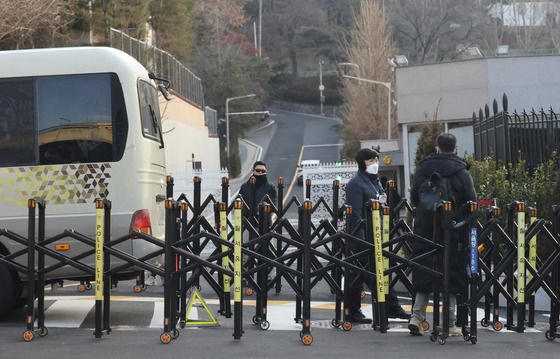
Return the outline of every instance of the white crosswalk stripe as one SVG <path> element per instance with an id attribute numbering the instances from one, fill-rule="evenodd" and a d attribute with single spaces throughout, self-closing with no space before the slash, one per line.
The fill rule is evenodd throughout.
<path id="1" fill-rule="evenodd" d="M 45 324 L 47 327 L 70 328 L 79 328 L 95 304 L 94 300 L 87 299 L 85 300 L 58 300 L 45 311 Z"/>
<path id="2" fill-rule="evenodd" d="M 53 302 L 47 309 L 45 315 L 47 328 L 81 328 L 86 318 L 92 313 L 95 302 L 93 296 L 47 296 L 45 300 Z M 301 325 L 294 322 L 295 312 L 295 303 L 291 301 L 271 300 L 267 308 L 267 319 L 270 323 L 270 330 L 287 331 L 301 331 Z M 136 302 L 153 303 L 152 312 L 146 311 L 146 321 L 150 317 L 149 323 L 146 327 L 152 329 L 162 329 L 164 318 L 164 303 L 161 297 L 145 297 L 113 296 L 112 302 Z M 408 332 L 406 320 L 391 319 L 389 332 Z M 312 312 L 323 311 L 333 311 L 335 302 L 311 302 Z M 312 320 L 311 326 L 317 328 L 331 328 L 331 319 Z M 198 306 L 193 306 L 189 315 L 189 320 L 198 320 L 205 309 Z M 245 313 L 254 313 L 255 300 L 244 300 Z M 217 299 L 209 299 L 205 301 L 210 307 L 214 313 L 219 303 Z M 353 330 L 371 330 L 371 325 L 354 325 Z M 371 304 L 365 304 L 361 306 L 364 313 L 371 313 Z M 526 328 L 525 333 L 539 333 L 543 331 L 533 328 Z M 479 308 L 476 315 L 479 320 L 484 317 L 484 310 Z M 479 329 L 493 331 L 492 327 L 484 328 L 479 325 Z M 504 328 L 500 333 L 515 333 Z M 135 327 L 123 326 L 116 326 L 130 329 Z M 505 318 L 499 319 L 505 324 Z M 218 321 L 222 318 L 218 316 Z"/>
<path id="3" fill-rule="evenodd" d="M 156 302 L 154 302 L 154 309 L 151 321 L 149 327 L 150 328 L 163 328 L 164 312 L 164 303 L 160 301 Z"/>

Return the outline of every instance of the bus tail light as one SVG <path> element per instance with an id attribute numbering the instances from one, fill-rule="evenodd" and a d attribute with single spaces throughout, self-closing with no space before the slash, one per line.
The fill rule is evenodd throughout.
<path id="1" fill-rule="evenodd" d="M 152 230 L 149 210 L 145 209 L 141 209 L 143 210 L 138 210 L 133 214 L 129 231 L 130 234 L 134 231 L 138 231 L 150 235 L 152 234 Z"/>

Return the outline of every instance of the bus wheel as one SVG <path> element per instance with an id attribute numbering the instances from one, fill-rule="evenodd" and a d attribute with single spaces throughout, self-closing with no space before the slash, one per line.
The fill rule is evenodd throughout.
<path id="1" fill-rule="evenodd" d="M 19 293 L 19 289 L 18 282 L 16 278 L 16 274 L 11 271 L 5 264 L 0 263 L 0 288 L 3 288 L 0 292 L 0 315 L 8 312 L 13 309 L 16 305 L 18 301 Z"/>

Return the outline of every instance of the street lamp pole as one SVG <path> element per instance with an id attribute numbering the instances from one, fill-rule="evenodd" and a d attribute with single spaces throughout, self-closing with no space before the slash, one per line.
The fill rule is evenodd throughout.
<path id="1" fill-rule="evenodd" d="M 368 79 L 352 76 L 347 75 L 343 75 L 344 79 L 345 78 L 351 79 L 363 82 L 375 84 L 384 86 L 388 91 L 388 94 L 387 99 L 388 97 L 387 106 L 387 129 L 388 133 L 387 135 L 387 139 L 391 140 L 391 82 L 385 82 Z"/>
<path id="2" fill-rule="evenodd" d="M 258 52 L 259 58 L 262 58 L 262 0 L 259 0 L 259 48 Z"/>
<path id="3" fill-rule="evenodd" d="M 228 161 L 229 161 L 230 152 L 230 148 L 229 121 L 229 115 L 230 117 L 229 110 L 229 102 L 235 100 L 252 97 L 256 97 L 256 94 L 248 94 L 250 95 L 246 95 L 228 98 L 226 100 L 226 149 Z"/>
<path id="4" fill-rule="evenodd" d="M 88 5 L 89 21 L 89 45 L 92 46 L 93 46 L 93 26 L 92 21 L 93 23 L 93 18 L 92 5 L 93 7 L 92 1 L 88 1 Z"/>
<path id="5" fill-rule="evenodd" d="M 319 87 L 320 95 L 320 112 L 321 116 L 324 116 L 324 112 L 323 108 L 324 102 L 324 94 L 323 96 L 324 87 L 322 79 L 323 76 L 322 71 L 322 65 L 324 64 L 324 60 L 325 59 L 321 58 L 319 60 L 319 77 L 320 83 Z"/>

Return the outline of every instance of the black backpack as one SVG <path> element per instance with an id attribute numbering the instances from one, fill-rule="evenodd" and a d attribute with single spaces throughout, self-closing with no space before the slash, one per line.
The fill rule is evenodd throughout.
<path id="1" fill-rule="evenodd" d="M 433 172 L 420 186 L 418 192 L 419 195 L 416 210 L 415 220 L 424 228 L 433 228 L 433 220 L 434 206 L 441 200 L 450 201 L 455 205 L 456 203 L 450 178 L 452 176 L 457 172 L 447 176 L 443 176 L 438 172 Z"/>

